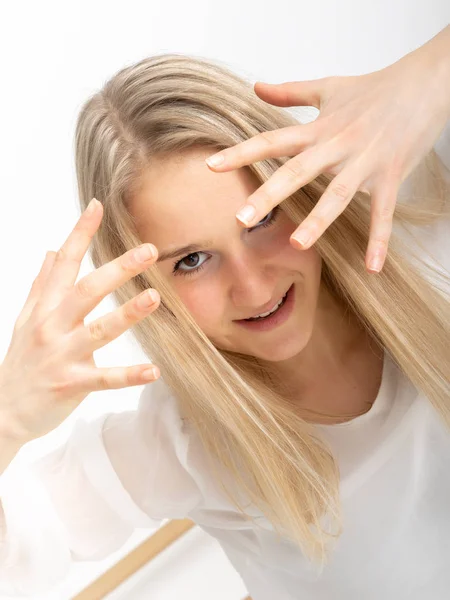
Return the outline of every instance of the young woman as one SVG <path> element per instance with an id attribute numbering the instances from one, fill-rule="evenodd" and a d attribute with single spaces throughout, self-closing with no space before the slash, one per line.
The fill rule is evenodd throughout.
<path id="1" fill-rule="evenodd" d="M 33 593 L 51 587 L 66 575 L 71 560 L 97 560 L 120 548 L 137 526 L 155 528 L 164 518 L 190 518 L 218 540 L 255 600 L 421 598 L 447 599 L 450 582 L 450 485 L 449 236 L 450 128 L 450 39 L 448 27 L 427 44 L 386 69 L 363 77 L 320 79 L 315 90 L 302 82 L 260 91 L 263 101 L 247 82 L 212 61 L 173 54 L 151 57 L 118 72 L 82 109 L 76 127 L 76 166 L 83 216 L 58 253 L 49 253 L 18 320 L 0 374 L 3 535 L 0 582 L 5 593 Z M 144 384 L 137 410 L 77 422 L 67 443 L 35 463 L 25 477 L 12 461 L 21 446 L 59 426 L 90 392 Z M 146 366 L 97 370 L 92 353 L 130 328 L 161 374 L 146 376 Z M 304 102 L 322 109 L 318 120 L 303 125 L 275 105 L 289 106 L 291 89 L 305 90 Z M 119 304 L 118 310 L 85 326 L 83 320 L 109 292 Z M 314 244 L 302 251 L 290 242 L 301 223 L 316 227 Z M 251 199 L 260 212 L 257 225 L 243 227 L 234 214 Z M 96 271 L 75 283 L 81 261 L 90 246 Z M 229 161 L 220 172 L 207 166 L 205 158 L 224 149 Z M 376 274 L 363 259 L 383 245 L 382 270 Z M 154 245 L 158 255 L 134 256 L 137 245 Z"/>

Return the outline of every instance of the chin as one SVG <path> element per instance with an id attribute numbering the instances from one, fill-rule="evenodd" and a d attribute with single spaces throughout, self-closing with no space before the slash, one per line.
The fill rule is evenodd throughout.
<path id="1" fill-rule="evenodd" d="M 266 346 L 260 342 L 257 347 L 252 349 L 248 347 L 235 350 L 244 354 L 250 355 L 262 360 L 269 362 L 278 362 L 288 360 L 296 356 L 303 351 L 308 343 L 310 336 L 294 336 L 291 330 L 290 335 L 280 339 L 276 342 L 268 342 Z"/>
<path id="2" fill-rule="evenodd" d="M 260 351 L 257 353 L 253 353 L 253 355 L 262 360 L 269 362 L 278 362 L 285 361 L 291 359 L 299 354 L 305 348 L 306 344 L 301 344 L 301 345 L 297 343 L 289 345 L 290 344 L 280 344 L 279 349 L 271 349 L 265 353 Z"/>

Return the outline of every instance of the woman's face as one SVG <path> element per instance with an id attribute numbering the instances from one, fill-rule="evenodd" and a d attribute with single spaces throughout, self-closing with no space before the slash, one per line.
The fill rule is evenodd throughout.
<path id="1" fill-rule="evenodd" d="M 244 168 L 224 173 L 213 173 L 203 160 L 212 153 L 210 149 L 196 148 L 164 160 L 154 159 L 146 174 L 141 191 L 133 198 L 130 208 L 136 220 L 141 240 L 156 245 L 159 255 L 158 268 L 178 295 L 201 329 L 217 348 L 255 356 L 268 361 L 286 360 L 298 354 L 307 344 L 312 332 L 320 288 L 321 272 L 321 258 L 313 248 L 305 251 L 297 250 L 290 245 L 289 238 L 296 227 L 280 209 L 275 208 L 253 228 L 244 228 L 235 217 L 237 211 L 260 184 L 249 170 Z M 283 323 L 267 331 L 250 330 L 235 322 L 266 311 L 280 300 L 294 282 L 294 306 L 289 318 Z M 162 254 L 195 243 L 198 248 L 183 252 L 175 258 L 161 260 Z"/>

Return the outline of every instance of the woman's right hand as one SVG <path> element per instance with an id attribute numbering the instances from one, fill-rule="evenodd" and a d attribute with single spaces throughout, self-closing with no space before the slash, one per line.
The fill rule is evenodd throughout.
<path id="1" fill-rule="evenodd" d="M 75 285 L 81 262 L 103 217 L 103 206 L 93 199 L 94 212 L 89 214 L 87 208 L 58 252 L 48 252 L 40 272 L 34 281 L 25 304 L 14 326 L 13 336 L 4 360 L 0 367 L 0 434 L 23 444 L 44 435 L 57 427 L 75 410 L 91 391 L 137 386 L 153 381 L 159 377 L 144 377 L 143 372 L 154 365 L 149 364 L 112 368 L 97 368 L 92 353 L 118 337 L 134 324 L 154 311 L 159 304 L 159 294 L 154 290 L 147 290 L 114 311 L 84 326 L 84 319 L 105 296 L 152 265 L 157 258 L 157 248 L 151 244 L 142 245 L 153 249 L 155 255 L 143 262 L 135 258 L 136 248 L 86 275 Z M 139 301 L 149 298 L 149 306 L 140 306 Z M 148 297 L 148 291 L 155 295 L 154 302 Z"/>

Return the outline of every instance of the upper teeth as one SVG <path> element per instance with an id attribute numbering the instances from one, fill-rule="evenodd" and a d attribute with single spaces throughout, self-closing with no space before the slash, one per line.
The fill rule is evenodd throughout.
<path id="1" fill-rule="evenodd" d="M 284 298 L 284 295 L 277 304 L 269 311 L 253 317 L 252 318 L 264 317 L 267 316 L 272 313 L 279 307 L 282 302 Z"/>

